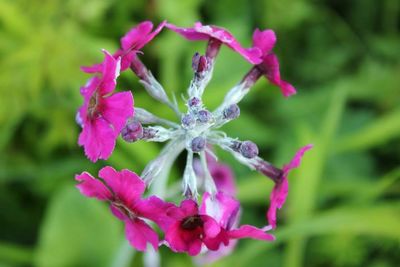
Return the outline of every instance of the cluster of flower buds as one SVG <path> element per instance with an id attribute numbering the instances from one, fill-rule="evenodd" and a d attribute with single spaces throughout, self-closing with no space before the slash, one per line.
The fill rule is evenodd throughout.
<path id="1" fill-rule="evenodd" d="M 117 171 L 109 166 L 102 168 L 97 178 L 86 172 L 76 175 L 77 187 L 83 195 L 108 202 L 113 214 L 125 223 L 126 236 L 130 244 L 137 250 L 144 251 L 151 245 L 156 251 L 160 245 L 165 245 L 175 252 L 185 252 L 193 256 L 202 253 L 211 259 L 228 253 L 234 246 L 236 239 L 249 238 L 273 242 L 274 236 L 267 231 L 276 227 L 276 211 L 284 204 L 288 191 L 288 175 L 291 170 L 299 166 L 301 158 L 311 145 L 301 148 L 290 162 L 282 168 L 278 168 L 259 157 L 259 149 L 255 143 L 228 137 L 219 127 L 240 116 L 239 103 L 258 79 L 264 75 L 272 84 L 279 86 L 285 98 L 296 92 L 293 86 L 281 79 L 277 57 L 272 51 L 277 38 L 272 30 L 255 30 L 253 37 L 253 47 L 244 49 L 226 29 L 214 26 L 205 26 L 197 22 L 192 28 L 183 28 L 163 22 L 153 30 L 153 23 L 146 21 L 131 29 L 121 40 L 121 48 L 113 54 L 103 50 L 105 57 L 103 62 L 81 70 L 94 75 L 81 90 L 84 101 L 77 114 L 77 120 L 83 129 L 79 137 L 79 145 L 83 146 L 86 156 L 92 161 L 105 160 L 112 154 L 118 137 L 130 143 L 142 140 L 150 142 L 168 142 L 157 157 L 147 164 L 140 176 L 129 170 Z M 204 56 L 196 52 L 192 59 L 193 78 L 187 91 L 186 111 L 182 112 L 139 58 L 143 53 L 137 53 L 163 29 L 167 28 L 192 41 L 202 40 L 208 42 Z M 232 154 L 240 163 L 269 177 L 274 184 L 267 213 L 265 226 L 240 225 L 240 204 L 236 199 L 236 190 L 233 174 L 229 167 L 217 161 L 212 149 L 215 145 Z M 253 66 L 240 82 L 227 93 L 222 102 L 214 111 L 207 110 L 202 100 L 202 95 L 212 75 L 217 56 L 222 45 L 226 45 L 239 54 Z M 119 73 L 130 69 L 138 77 L 145 90 L 157 101 L 170 107 L 177 117 L 177 123 L 157 116 L 142 108 L 135 107 L 131 91 L 115 92 Z M 184 150 L 187 154 L 186 163 L 181 182 L 182 194 L 177 193 L 176 186 L 167 188 L 169 172 L 175 160 Z M 155 229 L 156 225 L 163 232 L 162 238 Z M 143 197 L 147 188 L 149 196 Z"/>

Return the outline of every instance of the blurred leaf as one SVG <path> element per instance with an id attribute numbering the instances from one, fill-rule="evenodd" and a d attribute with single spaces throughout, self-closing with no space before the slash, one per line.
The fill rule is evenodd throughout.
<path id="1" fill-rule="evenodd" d="M 122 223 L 112 216 L 111 212 L 101 203 L 95 200 L 90 200 L 80 195 L 77 189 L 69 183 L 68 185 L 54 195 L 41 228 L 35 263 L 36 267 L 56 266 L 60 267 L 73 266 L 77 266 L 87 267 L 94 266 L 98 267 L 103 266 L 109 266 L 111 260 L 121 239 L 121 231 Z"/>
<path id="2" fill-rule="evenodd" d="M 370 148 L 387 142 L 392 139 L 400 136 L 400 125 L 399 121 L 400 115 L 400 110 L 395 110 L 385 115 L 363 127 L 354 133 L 348 135 L 339 140 L 335 148 L 337 152 L 341 152 L 355 150 L 361 150 Z"/>

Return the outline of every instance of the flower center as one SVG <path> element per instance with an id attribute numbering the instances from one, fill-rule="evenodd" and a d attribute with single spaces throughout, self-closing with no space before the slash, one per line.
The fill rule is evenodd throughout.
<path id="1" fill-rule="evenodd" d="M 97 110 L 98 104 L 98 96 L 97 92 L 93 94 L 89 101 L 88 110 L 88 116 L 89 118 L 93 118 L 98 112 Z"/>
<path id="2" fill-rule="evenodd" d="M 114 202 L 113 205 L 122 213 L 126 216 L 131 219 L 134 219 L 136 216 L 136 214 L 134 213 L 127 207 L 123 204 L 119 202 Z"/>
<path id="3" fill-rule="evenodd" d="M 203 226 L 203 222 L 200 216 L 201 215 L 193 215 L 195 216 L 186 217 L 181 223 L 181 227 L 186 230 L 193 230 L 197 228 L 197 227 L 201 227 Z"/>

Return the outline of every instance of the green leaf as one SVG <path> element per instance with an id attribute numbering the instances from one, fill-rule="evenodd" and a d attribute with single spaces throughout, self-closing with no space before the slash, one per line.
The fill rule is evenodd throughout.
<path id="1" fill-rule="evenodd" d="M 40 231 L 39 242 L 36 253 L 35 266 L 40 267 L 64 267 L 71 266 L 94 267 L 109 266 L 112 258 L 122 238 L 122 222 L 115 218 L 104 204 L 92 199 L 88 199 L 80 195 L 77 189 L 73 185 L 69 184 L 51 198 L 52 199 Z"/>

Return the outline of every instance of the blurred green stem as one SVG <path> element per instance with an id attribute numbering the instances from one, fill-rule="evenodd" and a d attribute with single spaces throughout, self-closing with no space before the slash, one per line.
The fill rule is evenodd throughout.
<path id="1" fill-rule="evenodd" d="M 17 245 L 1 242 L 0 243 L 0 262 L 5 262 L 15 264 L 32 264 L 33 258 L 33 251 L 29 248 L 24 247 Z"/>
<path id="2" fill-rule="evenodd" d="M 112 262 L 111 263 L 110 267 L 128 267 L 133 259 L 133 258 L 135 254 L 135 250 L 130 246 L 128 241 L 127 241 L 124 236 L 124 239 L 119 248 Z"/>

